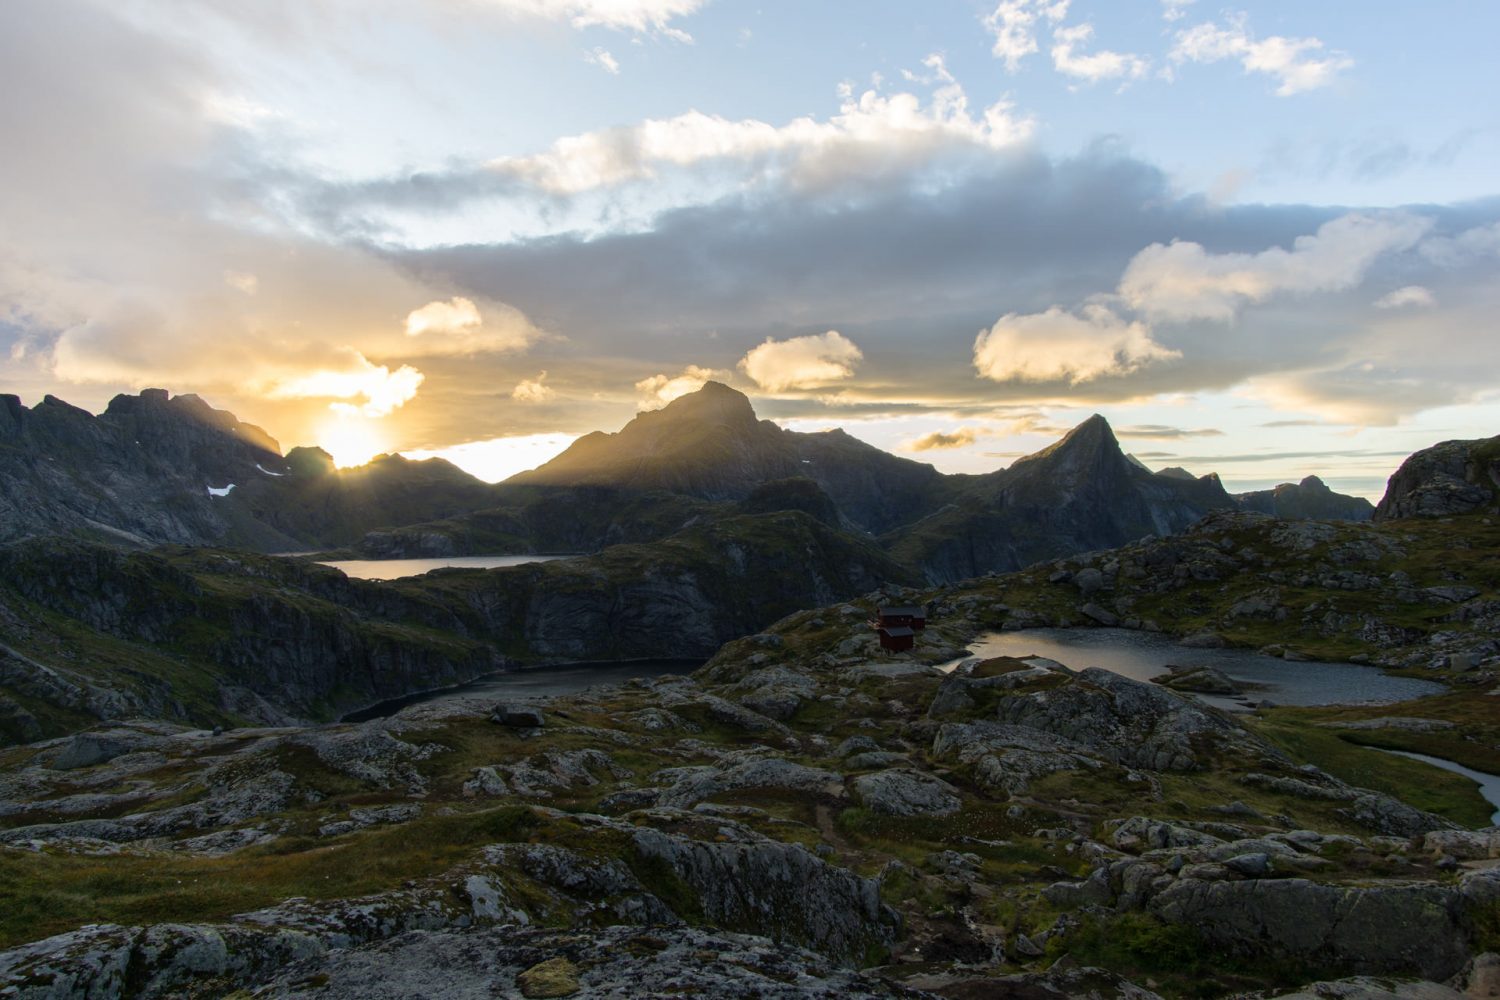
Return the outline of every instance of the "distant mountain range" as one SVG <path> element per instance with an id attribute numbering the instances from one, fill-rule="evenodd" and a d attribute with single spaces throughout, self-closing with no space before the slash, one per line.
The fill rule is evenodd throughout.
<path id="1" fill-rule="evenodd" d="M 206 723 L 326 719 L 375 701 L 517 665 L 665 657 L 699 659 L 798 610 L 838 603 L 885 588 L 945 582 L 1177 532 L 1210 511 L 1273 506 L 1281 517 L 1333 512 L 1363 518 L 1369 510 L 1314 480 L 1235 498 L 1214 477 L 1149 471 L 1123 454 L 1104 418 L 1092 417 L 1049 448 L 987 476 L 946 476 L 836 433 L 797 434 L 756 419 L 744 395 L 713 384 L 609 435 L 591 435 L 540 469 L 494 487 L 442 462 L 383 457 L 360 469 L 340 471 L 316 448 L 281 454 L 275 440 L 198 399 L 155 391 L 118 398 L 98 417 L 51 398 L 31 409 L 0 399 L 0 746 L 78 729 L 96 720 L 141 715 Z M 1375 519 L 1492 514 L 1500 482 L 1500 439 L 1444 443 L 1410 457 L 1394 477 Z M 243 550 L 349 545 L 366 554 L 401 555 L 562 550 L 591 555 L 499 570 L 450 570 L 386 584 L 351 580 L 333 569 Z"/>
<path id="2" fill-rule="evenodd" d="M 758 419 L 746 395 L 713 381 L 658 411 L 639 414 L 617 433 L 591 432 L 543 466 L 497 485 L 485 484 L 447 462 L 383 456 L 357 469 L 339 471 L 319 448 L 297 448 L 286 454 L 267 433 L 191 395 L 172 396 L 157 388 L 118 397 L 97 417 L 50 396 L 29 410 L 15 396 L 0 396 L 0 541 L 59 534 L 136 547 L 164 544 L 239 546 L 266 552 L 342 548 L 373 556 L 599 551 L 611 544 L 662 540 L 701 518 L 725 514 L 729 503 L 816 511 L 829 528 L 876 541 L 893 559 L 936 583 L 1022 567 L 1030 562 L 1180 530 L 1211 510 L 1239 507 L 1290 517 L 1366 519 L 1370 504 L 1331 492 L 1315 477 L 1267 491 L 1231 497 L 1214 474 L 1196 477 L 1176 469 L 1153 473 L 1123 452 L 1103 416 L 1091 417 L 1049 448 L 987 475 L 944 475 L 929 465 L 891 455 L 842 432 L 798 433 Z"/>

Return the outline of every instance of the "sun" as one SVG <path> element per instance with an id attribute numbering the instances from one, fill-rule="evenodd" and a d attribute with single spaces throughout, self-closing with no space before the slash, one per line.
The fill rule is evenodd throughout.
<path id="1" fill-rule="evenodd" d="M 317 435 L 319 446 L 329 453 L 338 468 L 347 468 L 365 464 L 377 455 L 388 451 L 387 439 L 377 424 L 364 417 L 348 415 L 339 415 L 321 426 Z"/>

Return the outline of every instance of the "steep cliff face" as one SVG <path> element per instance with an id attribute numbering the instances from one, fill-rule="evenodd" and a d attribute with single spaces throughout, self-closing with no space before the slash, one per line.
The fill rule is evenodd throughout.
<path id="1" fill-rule="evenodd" d="M 721 645 L 804 607 L 822 605 L 915 577 L 873 545 L 796 510 L 744 515 L 730 509 L 655 543 L 615 545 L 597 556 L 495 570 L 450 570 L 390 583 L 355 581 L 317 564 L 208 549 L 163 548 L 143 553 L 57 538 L 0 547 L 0 608 L 18 618 L 5 634 L 16 646 L 0 659 L 0 734 L 13 741 L 68 731 L 91 719 L 119 717 L 131 705 L 148 705 L 159 716 L 209 723 L 235 718 L 327 718 L 383 699 L 465 681 L 516 662 L 708 657 Z"/>
<path id="2" fill-rule="evenodd" d="M 1063 554 L 1112 547 L 1145 535 L 1165 535 L 1185 528 L 1210 510 L 1235 506 L 1215 474 L 1196 478 L 1152 473 L 1125 457 L 1105 418 L 1096 415 L 1078 426 L 1056 444 L 997 473 L 977 478 L 941 511 L 882 538 L 897 561 L 920 568 L 931 582 L 947 582 L 995 571 L 1007 571 Z"/>
<path id="3" fill-rule="evenodd" d="M 1495 505 L 1500 489 L 1500 435 L 1489 439 L 1447 441 L 1415 453 L 1406 460 L 1389 480 L 1386 493 L 1374 513 L 1374 519 L 1380 521 L 1411 517 L 1442 517 L 1465 513 Z"/>
<path id="4" fill-rule="evenodd" d="M 1242 509 L 1271 515 L 1279 518 L 1300 520 L 1305 519 L 1363 521 L 1371 519 L 1374 508 L 1366 499 L 1333 492 L 1318 476 L 1308 476 L 1299 483 L 1283 483 L 1272 489 L 1238 494 L 1234 497 Z"/>

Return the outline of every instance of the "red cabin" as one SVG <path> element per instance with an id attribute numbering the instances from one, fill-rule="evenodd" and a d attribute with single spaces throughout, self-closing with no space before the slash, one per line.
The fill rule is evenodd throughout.
<path id="1" fill-rule="evenodd" d="M 915 633 L 925 629 L 926 621 L 925 609 L 915 606 L 880 606 L 870 625 L 876 630 L 883 650 L 903 651 L 912 649 L 915 643 Z"/>

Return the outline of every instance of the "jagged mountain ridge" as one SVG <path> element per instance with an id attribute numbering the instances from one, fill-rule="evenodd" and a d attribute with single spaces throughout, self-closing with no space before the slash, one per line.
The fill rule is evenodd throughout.
<path id="1" fill-rule="evenodd" d="M 1125 455 L 1105 418 L 1096 414 L 1073 429 L 1059 442 L 1004 469 L 972 480 L 953 502 L 926 518 L 883 539 L 897 560 L 921 567 L 930 581 L 947 582 L 995 571 L 1008 571 L 1068 552 L 1108 548 L 1147 535 L 1167 535 L 1187 527 L 1209 511 L 1235 506 L 1215 473 L 1195 479 L 1151 472 Z"/>
<path id="2" fill-rule="evenodd" d="M 316 448 L 296 448 L 283 457 L 279 443 L 260 428 L 214 408 L 195 395 L 148 388 L 137 395 L 119 395 L 98 417 L 51 396 L 29 409 L 15 395 L 0 395 L 0 542 L 46 535 L 73 535 L 140 547 L 162 544 L 226 544 L 271 551 L 353 542 L 371 529 L 393 523 L 427 520 L 492 505 L 494 489 L 441 459 L 416 462 L 397 456 L 383 456 L 360 469 L 335 472 L 330 456 Z"/>
<path id="3" fill-rule="evenodd" d="M 590 433 L 545 465 L 493 487 L 442 461 L 383 456 L 358 469 L 336 470 L 326 452 L 298 447 L 283 457 L 274 438 L 191 395 L 171 397 L 162 389 L 116 398 L 98 418 L 51 397 L 30 411 L 8 396 L 0 420 L 0 514 L 0 541 L 39 535 L 65 534 L 129 544 L 235 545 L 264 551 L 355 546 L 366 555 L 389 557 L 514 552 L 593 552 L 621 542 L 650 542 L 668 537 L 721 504 L 754 501 L 753 510 L 804 509 L 837 530 L 875 537 L 895 558 L 935 582 L 1018 568 L 1035 561 L 1180 530 L 1210 510 L 1236 506 L 1215 476 L 1194 477 L 1177 469 L 1154 473 L 1124 454 L 1104 417 L 1092 416 L 1056 444 L 987 475 L 944 475 L 929 465 L 894 456 L 839 431 L 804 434 L 758 419 L 748 397 L 724 384 L 712 382 L 656 411 L 639 414 L 616 433 Z"/>

